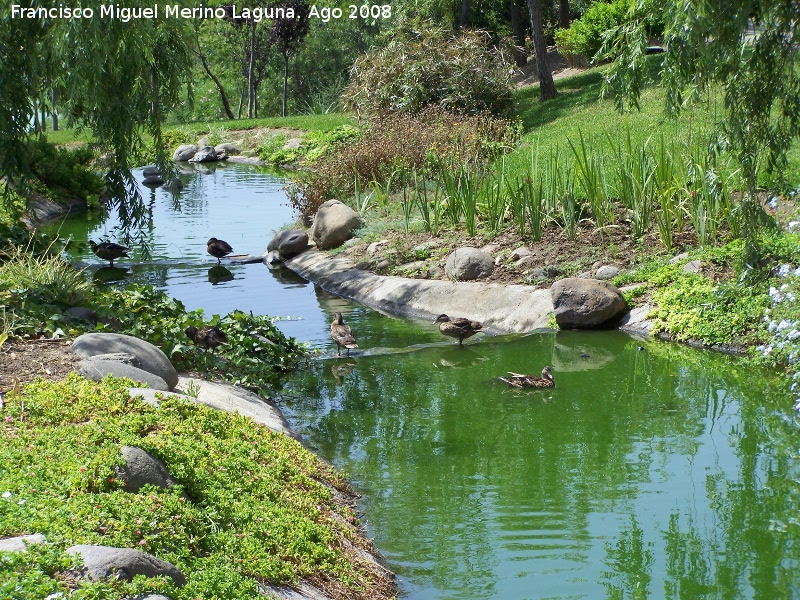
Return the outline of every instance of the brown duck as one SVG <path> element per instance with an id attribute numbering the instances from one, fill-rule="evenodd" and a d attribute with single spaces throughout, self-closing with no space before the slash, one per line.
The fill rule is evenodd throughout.
<path id="1" fill-rule="evenodd" d="M 509 376 L 502 376 L 498 378 L 513 387 L 522 388 L 548 388 L 555 387 L 554 379 L 549 366 L 543 368 L 541 378 L 536 376 L 509 372 Z"/>
<path id="2" fill-rule="evenodd" d="M 226 256 L 232 252 L 233 248 L 225 241 L 212 237 L 207 241 L 207 252 L 218 259 L 218 264 L 221 264 L 221 258 Z"/>
<path id="3" fill-rule="evenodd" d="M 110 262 L 110 267 L 113 267 L 113 260 L 124 257 L 128 258 L 128 253 L 132 249 L 112 242 L 102 242 L 99 244 L 90 239 L 88 242 L 94 254 L 101 258 Z"/>
<path id="4" fill-rule="evenodd" d="M 352 334 L 350 326 L 344 324 L 342 314 L 341 312 L 335 312 L 333 321 L 331 325 L 331 336 L 333 340 L 337 345 L 337 355 L 340 356 L 340 351 L 341 347 L 345 347 L 347 350 L 347 356 L 349 356 L 350 349 L 358 347 L 355 339 Z"/>
<path id="5" fill-rule="evenodd" d="M 205 349 L 213 349 L 219 346 L 228 344 L 228 337 L 218 326 L 208 326 L 199 330 L 193 326 L 188 326 L 185 331 L 186 335 L 193 340 L 196 345 Z"/>
<path id="6" fill-rule="evenodd" d="M 472 321 L 465 318 L 451 318 L 444 314 L 440 314 L 434 321 L 434 323 L 439 323 L 439 329 L 442 334 L 449 337 L 457 338 L 461 346 L 463 340 L 477 334 L 482 328 L 482 324 L 476 321 Z"/>

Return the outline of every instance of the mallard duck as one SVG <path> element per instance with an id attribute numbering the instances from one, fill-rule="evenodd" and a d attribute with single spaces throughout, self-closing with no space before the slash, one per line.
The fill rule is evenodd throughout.
<path id="1" fill-rule="evenodd" d="M 207 252 L 218 259 L 218 264 L 221 264 L 221 258 L 231 253 L 233 249 L 228 243 L 213 237 L 207 241 Z"/>
<path id="2" fill-rule="evenodd" d="M 213 349 L 219 346 L 228 344 L 228 337 L 218 326 L 208 326 L 199 330 L 193 326 L 188 326 L 185 331 L 186 335 L 194 341 L 195 345 L 199 346 L 205 349 Z"/>
<path id="3" fill-rule="evenodd" d="M 341 312 L 335 312 L 333 321 L 331 325 L 331 337 L 337 345 L 337 356 L 340 356 L 340 348 L 344 346 L 347 350 L 347 356 L 349 356 L 350 349 L 358 347 L 355 339 L 352 334 L 350 326 L 344 324 L 342 314 Z"/>
<path id="4" fill-rule="evenodd" d="M 502 376 L 498 378 L 513 387 L 522 388 L 546 388 L 555 387 L 553 376 L 549 365 L 543 368 L 541 378 L 536 376 L 509 372 L 509 376 Z"/>
<path id="5" fill-rule="evenodd" d="M 132 249 L 112 242 L 103 242 L 99 244 L 90 239 L 88 242 L 94 254 L 96 254 L 99 258 L 110 261 L 110 267 L 113 267 L 114 260 L 123 257 L 128 257 L 128 253 Z"/>
<path id="6" fill-rule="evenodd" d="M 459 345 L 462 345 L 463 340 L 476 334 L 482 329 L 482 324 L 476 321 L 472 321 L 465 318 L 454 318 L 452 319 L 445 314 L 440 314 L 434 321 L 434 323 L 439 323 L 439 329 L 442 334 L 449 337 L 457 338 L 459 341 Z"/>

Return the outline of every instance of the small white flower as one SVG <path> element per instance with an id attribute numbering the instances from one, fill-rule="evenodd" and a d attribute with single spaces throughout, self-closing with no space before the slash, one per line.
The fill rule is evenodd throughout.
<path id="1" fill-rule="evenodd" d="M 787 328 L 791 325 L 789 321 L 788 321 L 784 319 L 779 322 L 777 326 L 777 331 L 782 331 Z"/>
<path id="2" fill-rule="evenodd" d="M 778 275 L 782 277 L 786 277 L 792 270 L 792 268 L 790 264 L 782 264 L 778 269 Z"/>
<path id="3" fill-rule="evenodd" d="M 25 499 L 20 499 L 22 500 L 18 501 L 18 505 L 24 505 L 26 501 Z"/>
<path id="4" fill-rule="evenodd" d="M 770 199 L 769 203 L 769 207 L 773 209 L 776 209 L 778 205 L 778 198 L 774 196 Z"/>
<path id="5" fill-rule="evenodd" d="M 768 325 L 768 331 L 771 332 L 775 332 L 776 330 L 777 325 L 775 321 L 770 321 Z"/>
<path id="6" fill-rule="evenodd" d="M 12 492 L 8 491 L 7 491 L 2 494 L 2 498 L 8 498 L 12 496 Z"/>
<path id="7" fill-rule="evenodd" d="M 787 226 L 787 228 L 789 232 L 793 232 L 799 230 L 800 230 L 800 221 L 790 221 Z"/>

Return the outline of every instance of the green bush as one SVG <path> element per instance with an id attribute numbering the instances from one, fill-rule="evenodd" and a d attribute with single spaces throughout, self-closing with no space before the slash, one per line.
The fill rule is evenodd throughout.
<path id="1" fill-rule="evenodd" d="M 601 0 L 592 4 L 584 13 L 581 18 L 573 21 L 569 29 L 560 29 L 555 32 L 556 44 L 561 54 L 576 55 L 581 55 L 590 60 L 596 55 L 603 43 L 603 32 L 622 24 L 627 12 L 631 6 L 631 0 L 614 0 L 610 2 Z"/>
<path id="2" fill-rule="evenodd" d="M 74 148 L 58 147 L 47 142 L 43 136 L 30 144 L 30 169 L 37 181 L 33 185 L 35 191 L 56 201 L 72 197 L 86 199 L 89 204 L 96 204 L 105 188 L 104 180 L 91 168 L 94 158 L 94 150 L 88 145 L 81 145 Z"/>
<path id="3" fill-rule="evenodd" d="M 390 40 L 386 46 L 368 53 L 357 60 L 351 70 L 351 82 L 343 93 L 343 102 L 346 108 L 360 114 L 373 114 L 395 111 L 417 113 L 428 105 L 437 105 L 447 110 L 473 114 L 488 112 L 495 115 L 510 115 L 514 106 L 511 81 L 513 71 L 509 53 L 494 47 L 487 32 L 475 31 L 454 32 L 442 29 L 429 29 L 424 31 L 401 32 Z"/>

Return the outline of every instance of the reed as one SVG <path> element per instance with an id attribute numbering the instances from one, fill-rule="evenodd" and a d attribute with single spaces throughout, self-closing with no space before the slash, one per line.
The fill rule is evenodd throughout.
<path id="1" fill-rule="evenodd" d="M 602 232 L 605 226 L 613 222 L 613 211 L 607 193 L 602 156 L 593 149 L 588 149 L 581 130 L 579 132 L 579 144 L 577 148 L 569 139 L 568 142 L 574 156 L 574 169 L 576 185 L 576 190 L 589 206 L 596 227 Z"/>
<path id="2" fill-rule="evenodd" d="M 487 228 L 490 233 L 497 233 L 502 227 L 510 203 L 508 190 L 506 185 L 504 165 L 501 162 L 501 170 L 498 178 L 494 179 L 486 177 L 480 185 L 480 197 L 482 201 L 481 205 L 486 216 L 486 224 Z"/>

